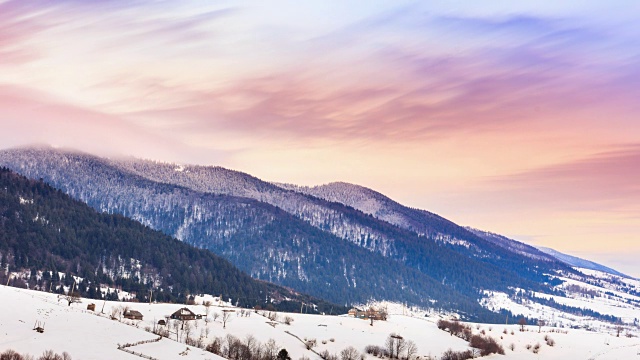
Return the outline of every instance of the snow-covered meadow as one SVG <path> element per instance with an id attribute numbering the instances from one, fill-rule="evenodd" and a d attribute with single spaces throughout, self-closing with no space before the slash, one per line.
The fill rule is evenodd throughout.
<path id="1" fill-rule="evenodd" d="M 118 350 L 118 345 L 159 338 L 147 330 L 180 308 L 186 307 L 195 313 L 209 316 L 199 320 L 189 321 L 189 338 L 202 338 L 205 345 L 217 337 L 232 335 L 243 341 L 250 335 L 264 345 L 272 338 L 279 349 L 286 348 L 293 360 L 306 357 L 312 360 L 321 359 L 317 354 L 326 351 L 339 356 L 340 351 L 351 345 L 362 354 L 366 345 L 385 346 L 385 341 L 392 332 L 417 344 L 419 358 L 438 358 L 448 349 L 459 351 L 469 349 L 467 342 L 438 329 L 436 324 L 441 315 L 406 311 L 400 307 L 389 307 L 390 315 L 387 321 L 377 321 L 371 326 L 369 321 L 344 316 L 332 316 L 278 313 L 275 322 L 259 314 L 214 301 L 208 310 L 201 301 L 216 299 L 196 298 L 198 305 L 129 303 L 95 301 L 86 299 L 68 306 L 66 301 L 53 294 L 0 286 L 0 352 L 9 349 L 34 355 L 50 349 L 60 353 L 66 351 L 75 359 L 132 359 L 140 357 Z M 469 324 L 475 334 L 482 332 L 496 339 L 505 349 L 505 357 L 511 359 L 640 359 L 640 337 L 615 336 L 613 332 L 598 332 L 576 329 L 527 326 L 522 333 L 517 325 Z M 175 341 L 178 335 L 183 342 L 186 336 L 184 328 L 177 335 L 171 320 L 166 328 L 170 331 L 170 338 L 126 348 L 156 359 L 215 359 L 220 357 L 196 347 Z M 111 313 L 124 305 L 143 314 L 143 320 L 110 320 Z M 302 342 L 316 338 L 317 346 L 310 352 Z M 233 310 L 224 329 L 222 319 L 223 310 Z M 44 333 L 38 333 L 32 329 L 38 321 L 44 324 Z M 88 303 L 96 303 L 96 312 L 86 310 Z M 546 345 L 545 336 L 553 338 L 554 346 Z M 291 325 L 284 324 L 286 315 L 292 318 Z M 541 345 L 538 354 L 532 352 L 537 343 Z M 502 355 L 491 355 L 488 359 L 504 358 Z M 373 359 L 371 355 L 364 356 Z"/>

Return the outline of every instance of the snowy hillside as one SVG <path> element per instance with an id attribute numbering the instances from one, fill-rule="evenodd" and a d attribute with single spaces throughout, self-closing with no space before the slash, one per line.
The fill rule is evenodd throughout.
<path id="1" fill-rule="evenodd" d="M 519 314 L 544 321 L 548 325 L 563 328 L 578 328 L 609 333 L 614 332 L 619 328 L 623 332 L 635 335 L 640 327 L 640 281 L 592 270 L 576 268 L 583 276 L 568 275 L 557 277 L 563 283 L 555 287 L 558 292 L 553 294 L 537 292 L 528 292 L 517 288 L 510 294 L 499 292 L 487 292 L 488 297 L 480 302 L 490 310 L 506 309 Z"/>
<path id="2" fill-rule="evenodd" d="M 259 312 L 236 308 L 211 298 L 197 298 L 198 305 L 185 306 L 196 314 L 204 315 L 202 319 L 182 322 L 170 319 L 168 327 L 156 324 L 185 305 L 109 302 L 96 302 L 96 312 L 86 310 L 89 300 L 67 306 L 66 302 L 57 300 L 57 295 L 0 286 L 0 352 L 10 348 L 21 353 L 37 355 L 49 349 L 59 353 L 66 351 L 75 359 L 135 359 L 139 357 L 118 349 L 118 345 L 131 344 L 141 341 L 151 342 L 124 348 L 151 358 L 160 359 L 216 359 L 220 357 L 199 348 L 221 341 L 220 352 L 224 353 L 231 343 L 241 347 L 249 342 L 253 351 L 261 350 L 267 360 L 269 354 L 285 349 L 293 360 L 304 358 L 318 360 L 325 351 L 339 357 L 342 350 L 352 347 L 361 355 L 367 346 L 374 345 L 384 348 L 390 334 L 398 334 L 406 343 L 413 342 L 418 350 L 411 357 L 439 359 L 447 350 L 462 351 L 471 349 L 466 341 L 440 329 L 435 325 L 442 318 L 435 313 L 427 316 L 417 313 L 403 315 L 399 308 L 389 307 L 390 313 L 388 321 L 375 321 L 372 327 L 369 321 L 343 315 L 337 316 Z M 493 338 L 501 345 L 509 359 L 633 359 L 640 350 L 640 343 L 635 329 L 618 337 L 613 330 L 592 331 L 545 326 L 527 325 L 520 332 L 520 326 L 510 321 L 510 325 L 468 324 L 473 334 L 484 334 Z M 119 312 L 124 305 L 141 313 L 143 320 L 130 320 L 122 318 Z M 168 330 L 168 337 L 154 342 L 159 337 L 146 330 Z M 33 331 L 34 324 L 39 321 L 44 324 L 44 333 Z M 305 345 L 305 339 L 316 343 L 309 351 Z M 202 300 L 214 300 L 209 307 L 202 306 Z M 229 316 L 224 326 L 222 318 L 225 310 Z M 491 355 L 487 359 L 500 359 L 502 355 Z M 188 337 L 194 345 L 185 345 Z M 376 358 L 366 354 L 365 359 Z"/>

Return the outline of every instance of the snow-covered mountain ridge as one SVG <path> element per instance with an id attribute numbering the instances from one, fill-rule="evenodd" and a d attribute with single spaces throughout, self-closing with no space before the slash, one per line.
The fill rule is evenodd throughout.
<path id="1" fill-rule="evenodd" d="M 133 159 L 107 159 L 72 151 L 49 148 L 25 148 L 0 151 L 0 164 L 33 178 L 41 178 L 63 191 L 101 211 L 122 214 L 198 247 L 206 248 L 225 257 L 255 278 L 271 281 L 339 303 L 362 302 L 370 299 L 404 301 L 419 305 L 458 309 L 470 316 L 479 313 L 477 295 L 484 290 L 508 292 L 514 288 L 553 293 L 559 273 L 576 274 L 570 266 L 525 244 L 505 240 L 500 242 L 486 233 L 478 233 L 429 212 L 406 207 L 371 189 L 344 183 L 337 183 L 311 188 L 269 183 L 247 174 L 218 167 L 181 165 Z"/>

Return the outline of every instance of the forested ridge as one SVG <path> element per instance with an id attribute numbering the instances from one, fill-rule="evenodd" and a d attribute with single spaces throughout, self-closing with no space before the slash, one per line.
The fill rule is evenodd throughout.
<path id="1" fill-rule="evenodd" d="M 31 180 L 0 167 L 0 269 L 0 280 L 5 284 L 8 276 L 6 270 L 31 274 L 28 278 L 15 277 L 10 284 L 45 290 L 62 291 L 61 285 L 71 286 L 73 275 L 84 279 L 76 287 L 83 297 L 101 298 L 100 284 L 138 294 L 138 300 L 147 301 L 150 289 L 155 289 L 153 297 L 159 301 L 185 301 L 189 295 L 204 293 L 219 295 L 245 306 L 267 306 L 266 301 L 283 310 L 299 309 L 301 301 L 318 305 L 317 311 L 344 311 L 341 307 L 266 282 L 255 280 L 225 260 L 206 250 L 198 249 L 120 215 L 114 214 L 101 214 L 41 181 Z M 68 274 L 61 278 L 58 273 Z"/>
<path id="2" fill-rule="evenodd" d="M 448 221 L 438 217 L 432 226 L 440 231 L 456 230 L 451 234 L 431 233 L 423 235 L 380 219 L 350 206 L 325 200 L 267 183 L 249 175 L 217 167 L 183 166 L 140 160 L 112 160 L 72 151 L 47 148 L 25 148 L 0 151 L 0 164 L 32 178 L 40 178 L 99 211 L 123 215 L 199 248 L 207 249 L 227 259 L 254 278 L 272 282 L 340 304 L 364 303 L 371 299 L 404 302 L 425 307 L 463 312 L 473 319 L 488 319 L 495 315 L 478 305 L 484 289 L 510 292 L 515 287 L 542 291 L 549 290 L 557 263 L 539 262 L 486 241 Z M 469 236 L 467 240 L 456 237 Z"/>

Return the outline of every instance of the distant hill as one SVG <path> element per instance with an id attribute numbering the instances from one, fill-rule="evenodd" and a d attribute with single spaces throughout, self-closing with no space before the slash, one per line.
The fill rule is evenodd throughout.
<path id="1" fill-rule="evenodd" d="M 155 300 L 185 302 L 188 295 L 203 293 L 221 295 L 245 306 L 266 305 L 272 304 L 281 309 L 296 310 L 301 302 L 317 304 L 316 311 L 345 311 L 342 307 L 281 287 L 253 279 L 233 266 L 230 262 L 217 256 L 209 251 L 195 248 L 121 215 L 101 214 L 41 181 L 28 179 L 5 168 L 0 168 L 0 268 L 24 275 L 12 277 L 10 284 L 44 290 L 62 291 L 62 286 L 71 286 L 74 275 L 83 279 L 76 287 L 83 296 L 101 298 L 100 284 L 137 294 L 138 300 L 147 301 L 151 289 Z M 5 285 L 9 274 L 0 270 L 0 281 Z M 69 274 L 61 278 L 58 273 Z"/>
<path id="2" fill-rule="evenodd" d="M 571 266 L 576 267 L 599 271 L 619 276 L 629 278 L 633 278 L 616 270 L 600 264 L 584 259 L 570 255 L 562 253 L 550 248 L 544 247 L 538 247 L 539 250 Z"/>

